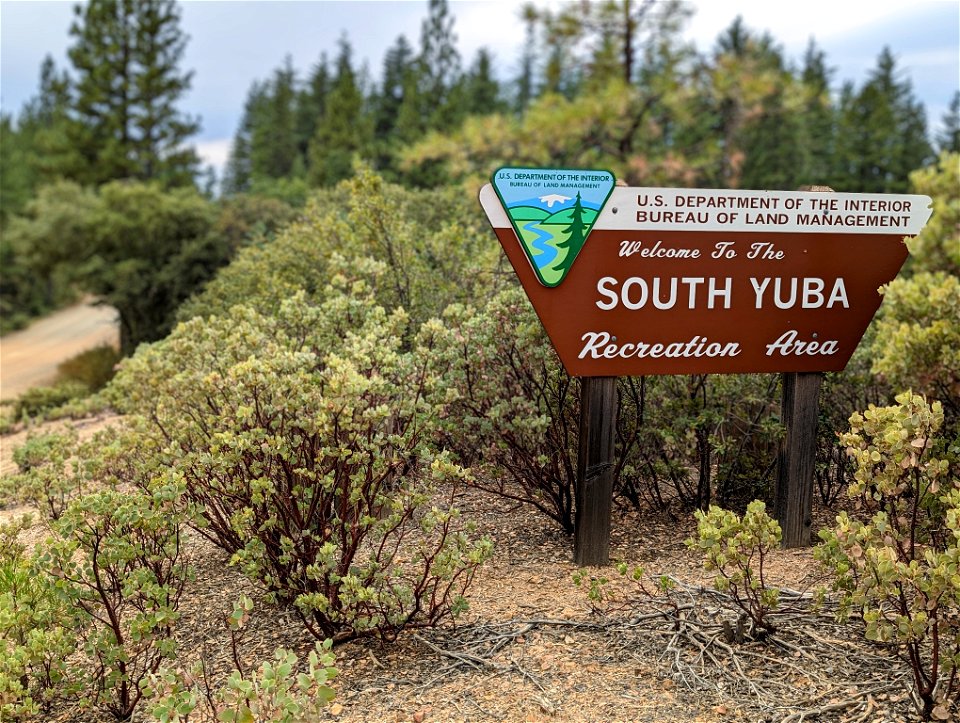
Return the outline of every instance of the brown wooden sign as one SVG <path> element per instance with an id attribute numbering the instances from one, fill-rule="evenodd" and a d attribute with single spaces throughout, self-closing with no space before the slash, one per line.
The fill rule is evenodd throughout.
<path id="1" fill-rule="evenodd" d="M 551 252 L 551 241 L 540 239 L 548 225 L 529 205 L 510 209 L 500 188 L 486 185 L 480 193 L 481 204 L 567 371 L 573 376 L 627 376 L 653 374 L 838 371 L 844 368 L 882 300 L 878 288 L 895 277 L 908 255 L 902 237 L 918 233 L 930 214 L 930 199 L 926 196 L 616 187 L 593 216 L 580 208 L 580 192 L 550 193 L 546 185 L 534 189 L 551 204 L 566 197 L 570 212 L 552 211 L 550 218 L 558 218 L 553 245 L 563 247 L 562 223 L 584 216 L 592 221 L 560 278 L 537 266 L 540 250 Z M 502 185 L 523 174 L 511 168 Z M 538 233 L 534 243 L 523 243 L 527 231 Z"/>

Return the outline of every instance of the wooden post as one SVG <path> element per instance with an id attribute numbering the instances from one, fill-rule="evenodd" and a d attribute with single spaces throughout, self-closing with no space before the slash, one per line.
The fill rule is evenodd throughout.
<path id="1" fill-rule="evenodd" d="M 812 520 L 811 516 L 819 407 L 819 392 L 823 374 L 817 373 L 784 373 L 782 379 L 782 417 L 787 431 L 778 455 L 778 470 L 775 493 L 775 513 L 782 530 L 782 546 L 786 548 L 802 547 L 810 544 Z"/>
<path id="2" fill-rule="evenodd" d="M 819 392 L 823 375 L 819 373 L 783 373 L 782 378 L 782 393 L 781 414 L 786 430 L 785 437 L 778 453 L 778 467 L 774 501 L 775 515 L 782 529 L 782 548 L 795 548 L 809 545 L 811 539 L 813 490 L 816 455 L 816 441 L 819 413 Z M 832 193 L 833 189 L 827 186 L 810 185 L 799 187 L 799 191 Z"/>
<path id="3" fill-rule="evenodd" d="M 602 566 L 608 564 L 611 521 L 612 491 L 615 462 L 614 455 L 618 398 L 616 377 L 584 377 L 581 381 L 581 412 L 578 457 L 575 520 L 574 563 L 580 566 Z"/>

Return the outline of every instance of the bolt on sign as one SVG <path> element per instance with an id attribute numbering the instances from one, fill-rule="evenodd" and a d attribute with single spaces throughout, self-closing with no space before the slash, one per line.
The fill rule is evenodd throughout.
<path id="1" fill-rule="evenodd" d="M 653 374 L 838 371 L 844 368 L 881 303 L 879 287 L 895 278 L 908 254 L 903 238 L 920 232 L 931 213 L 929 197 L 918 195 L 862 194 L 740 190 L 618 187 L 608 170 L 505 168 L 498 169 L 480 193 L 480 202 L 565 367 L 573 376 L 627 376 Z"/>

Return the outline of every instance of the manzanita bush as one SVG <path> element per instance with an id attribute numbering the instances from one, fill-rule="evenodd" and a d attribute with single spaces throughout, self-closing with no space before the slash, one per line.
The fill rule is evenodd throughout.
<path id="1" fill-rule="evenodd" d="M 940 272 L 921 272 L 909 279 L 897 279 L 884 287 L 884 304 L 875 324 L 873 371 L 897 389 L 911 388 L 941 402 L 945 415 L 941 435 L 960 442 L 960 325 L 956 322 L 960 314 L 960 277 L 952 273 Z"/>
<path id="2" fill-rule="evenodd" d="M 283 648 L 275 649 L 272 660 L 265 660 L 257 670 L 248 670 L 239 653 L 239 646 L 253 603 L 249 597 L 242 596 L 225 620 L 231 639 L 234 667 L 223 686 L 215 690 L 210 688 L 210 675 L 202 659 L 187 673 L 166 665 L 148 681 L 152 717 L 161 723 L 187 723 L 192 720 L 214 719 L 223 723 L 255 723 L 260 720 L 275 723 L 309 723 L 320 719 L 325 708 L 336 695 L 329 683 L 338 675 L 332 650 L 332 640 L 318 641 L 301 670 L 295 653 Z"/>
<path id="3" fill-rule="evenodd" d="M 42 715 L 57 700 L 80 688 L 77 680 L 71 680 L 66 660 L 76 649 L 74 612 L 56 592 L 53 579 L 40 573 L 18 536 L 32 524 L 30 518 L 22 518 L 0 526 L 0 720 L 15 720 Z"/>
<path id="4" fill-rule="evenodd" d="M 189 510 L 181 504 L 182 489 L 174 482 L 154 485 L 152 492 L 106 489 L 83 496 L 72 502 L 53 526 L 54 537 L 39 550 L 37 564 L 40 572 L 55 580 L 58 594 L 77 625 L 76 633 L 92 669 L 74 668 L 70 676 L 86 682 L 81 700 L 87 706 L 102 706 L 120 721 L 130 717 L 143 695 L 143 684 L 157 670 L 163 660 L 175 657 L 174 626 L 179 616 L 177 608 L 189 573 L 182 556 L 182 533 Z"/>
<path id="5" fill-rule="evenodd" d="M 816 555 L 835 575 L 834 589 L 840 593 L 841 615 L 862 614 L 868 639 L 898 646 L 912 670 L 914 702 L 923 718 L 948 719 L 960 693 L 958 669 L 960 662 L 960 483 L 937 435 L 944 420 L 940 402 L 930 403 L 909 391 L 896 397 L 897 405 L 871 408 L 850 417 L 850 431 L 841 437 L 855 463 L 855 478 L 848 491 L 862 509 L 872 515 L 865 521 L 841 512 L 833 529 L 822 530 Z"/>
<path id="6" fill-rule="evenodd" d="M 445 442 L 474 473 L 470 480 L 475 487 L 531 505 L 558 523 L 565 532 L 573 533 L 576 468 L 576 443 L 579 418 L 579 385 L 565 372 L 529 302 L 519 288 L 499 293 L 482 309 L 455 305 L 448 308 L 435 338 L 432 360 L 436 373 L 443 375 L 454 398 L 443 424 Z"/>
<path id="7" fill-rule="evenodd" d="M 573 533 L 580 385 L 563 368 L 528 300 L 519 288 L 502 291 L 480 308 L 455 305 L 448 308 L 430 356 L 447 381 L 453 400 L 442 425 L 445 443 L 473 472 L 470 485 L 532 506 L 553 520 L 567 533 Z M 638 507 L 650 504 L 663 509 L 674 503 L 706 508 L 714 494 L 726 505 L 764 493 L 773 468 L 781 428 L 774 415 L 777 379 L 771 375 L 697 375 L 677 377 L 623 378 L 618 382 L 617 461 L 614 473 L 616 495 Z"/>
<path id="8" fill-rule="evenodd" d="M 70 498 L 79 492 L 80 488 L 74 475 L 68 473 L 67 467 L 77 439 L 76 431 L 66 426 L 61 431 L 30 435 L 24 444 L 14 450 L 13 458 L 18 468 L 18 473 L 0 478 L 0 499 L 8 499 L 33 505 L 43 514 L 52 519 L 58 519 L 63 512 Z"/>
<path id="9" fill-rule="evenodd" d="M 403 306 L 416 325 L 439 314 L 450 303 L 483 297 L 503 276 L 495 274 L 500 256 L 499 246 L 472 194 L 464 194 L 460 188 L 414 190 L 389 183 L 361 163 L 353 176 L 332 188 L 316 190 L 297 219 L 278 232 L 275 238 L 245 248 L 197 295 L 178 308 L 178 319 L 185 321 L 197 316 L 223 315 L 239 303 L 267 314 L 276 311 L 284 300 L 301 290 L 310 298 L 322 298 L 325 286 L 342 270 L 338 259 L 367 259 L 390 270 L 381 275 L 375 288 L 378 302 L 389 310 Z"/>
<path id="10" fill-rule="evenodd" d="M 755 500 L 749 504 L 742 517 L 714 505 L 705 512 L 697 510 L 697 537 L 686 540 L 687 547 L 703 551 L 704 570 L 717 572 L 713 585 L 720 591 L 728 593 L 750 622 L 751 637 L 759 637 L 776 631 L 769 614 L 777 610 L 779 603 L 779 590 L 767 583 L 765 565 L 770 553 L 779 547 L 781 540 L 781 529 L 777 521 L 768 516 L 763 501 Z"/>
<path id="11" fill-rule="evenodd" d="M 233 555 L 233 561 L 281 602 L 292 604 L 315 637 L 339 640 L 375 633 L 389 637 L 407 626 L 431 625 L 465 608 L 464 592 L 491 548 L 488 540 L 472 541 L 455 507 L 437 504 L 441 485 L 449 495 L 466 473 L 433 447 L 437 423 L 444 409 L 445 390 L 427 355 L 403 350 L 407 319 L 402 309 L 389 313 L 376 304 L 369 285 L 340 277 L 326 290 L 322 303 L 310 304 L 302 293 L 292 297 L 269 317 L 242 306 L 221 317 L 196 318 L 179 326 L 166 341 L 143 349 L 122 368 L 110 391 L 121 406 L 145 419 L 163 448 L 161 455 L 185 480 L 185 497 L 203 510 L 202 534 Z"/>

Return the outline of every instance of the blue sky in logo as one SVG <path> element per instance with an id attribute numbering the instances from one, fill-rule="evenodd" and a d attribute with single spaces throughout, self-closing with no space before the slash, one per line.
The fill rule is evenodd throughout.
<path id="1" fill-rule="evenodd" d="M 554 193 L 546 194 L 525 199 L 509 204 L 509 207 L 524 206 L 538 207 L 548 211 L 553 212 L 571 207 L 575 204 L 576 191 L 573 196 Z M 581 193 L 581 204 L 584 208 L 588 208 L 599 211 L 600 207 L 599 203 L 595 203 L 585 199 Z"/>

